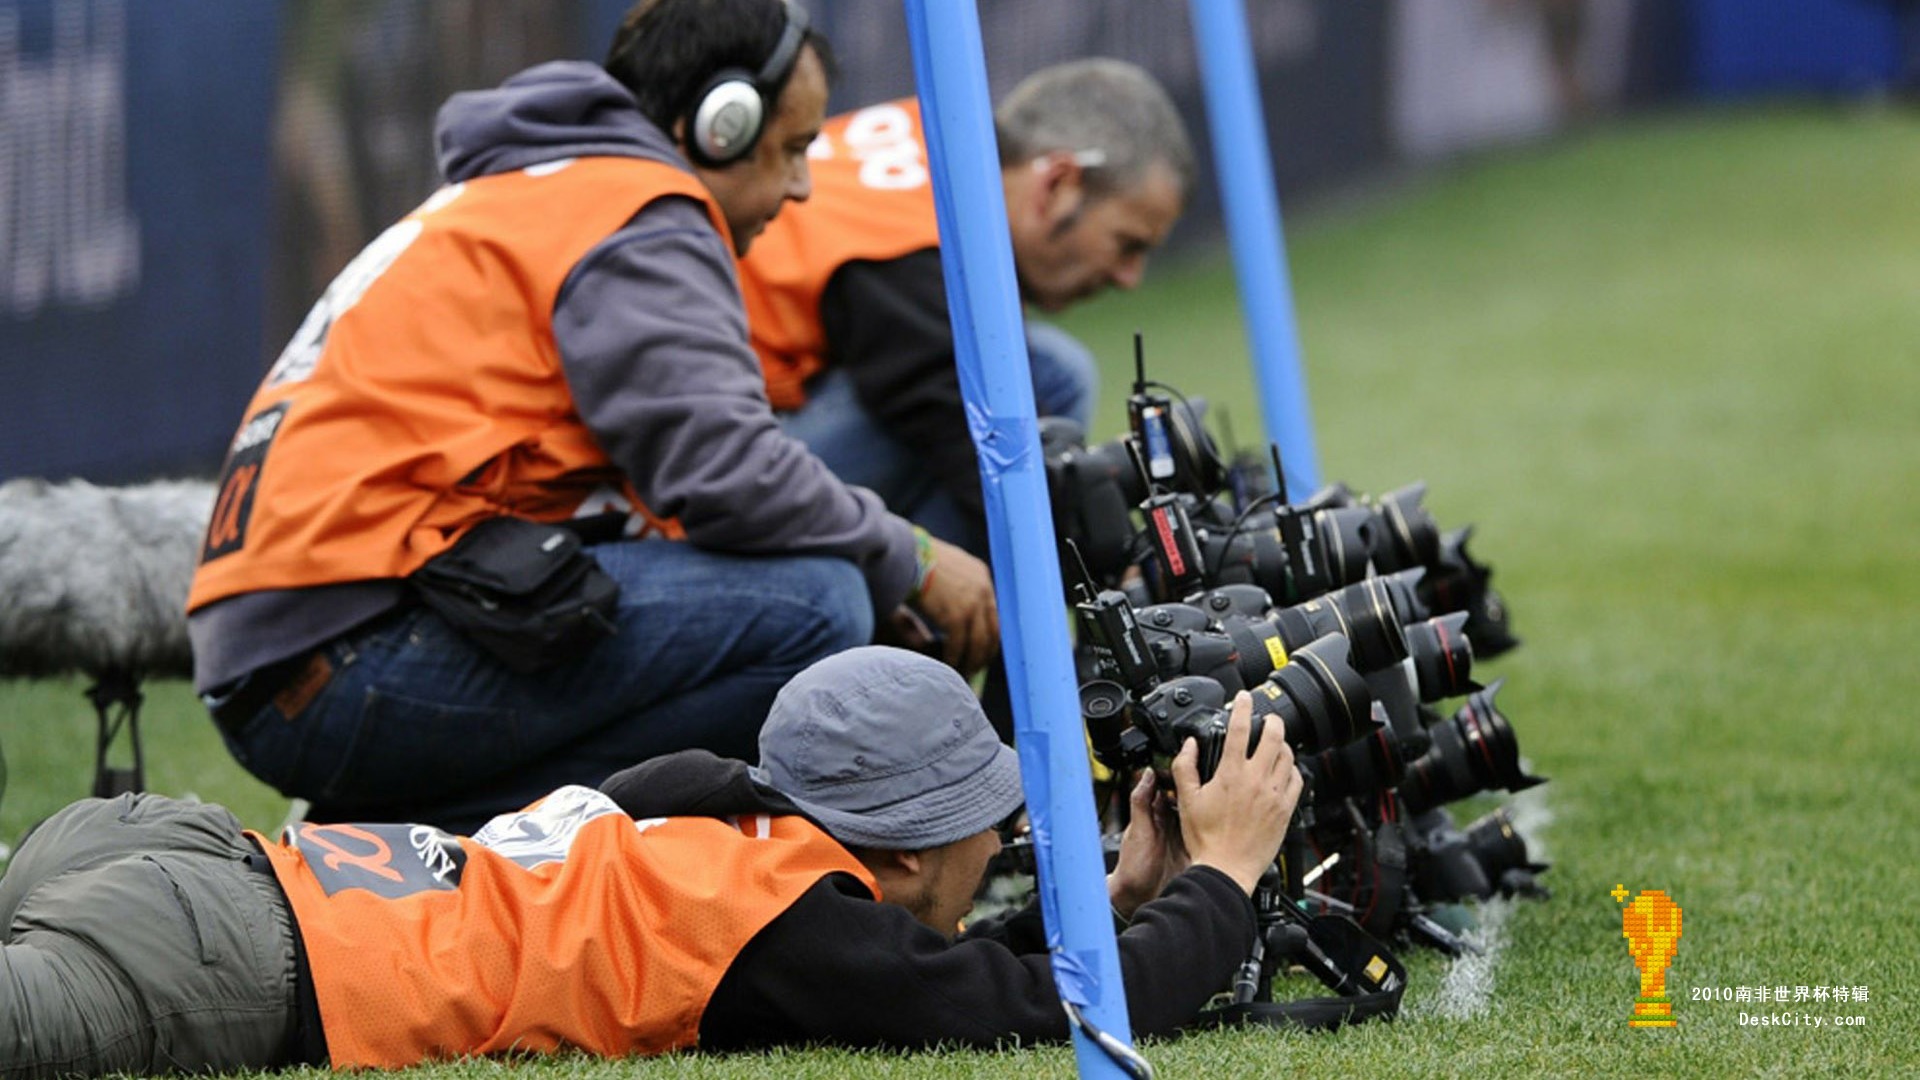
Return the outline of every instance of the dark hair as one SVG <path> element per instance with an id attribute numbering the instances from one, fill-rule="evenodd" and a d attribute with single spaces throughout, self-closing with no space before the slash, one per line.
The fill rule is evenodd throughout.
<path id="1" fill-rule="evenodd" d="M 697 96 L 715 74 L 732 67 L 755 73 L 775 50 L 787 20 L 782 0 L 643 0 L 628 11 L 614 37 L 603 67 L 633 94 L 641 112 L 667 133 L 692 110 Z M 824 36 L 810 27 L 802 40 L 803 47 L 811 45 L 831 80 L 834 70 L 830 48 Z M 771 91 L 772 103 L 776 104 L 797 64 L 788 68 Z"/>

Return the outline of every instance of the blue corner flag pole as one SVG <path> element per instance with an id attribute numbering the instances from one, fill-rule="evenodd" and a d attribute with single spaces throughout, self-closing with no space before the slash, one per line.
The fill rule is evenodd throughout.
<path id="1" fill-rule="evenodd" d="M 1015 732 L 1038 870 L 1039 889 L 1057 991 L 1067 1007 L 1124 1049 L 1130 1032 L 1083 733 L 1063 610 L 1065 600 L 1041 452 L 975 0 L 904 0 L 935 192 L 942 257 L 963 397 L 982 475 L 1005 658 L 1015 713 Z M 1082 1077 L 1126 1076 L 1088 1031 L 1075 1026 L 1074 1044 Z"/>
<path id="2" fill-rule="evenodd" d="M 1298 340 L 1278 198 L 1243 0 L 1191 0 L 1191 17 L 1195 31 L 1217 173 L 1268 438 L 1279 445 L 1287 475 L 1284 487 L 1291 501 L 1303 499 L 1319 487 L 1319 469 Z"/>

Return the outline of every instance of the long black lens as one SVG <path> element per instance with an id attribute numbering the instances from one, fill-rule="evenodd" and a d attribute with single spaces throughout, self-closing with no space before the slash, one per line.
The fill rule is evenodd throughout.
<path id="1" fill-rule="evenodd" d="M 1253 689 L 1253 704 L 1256 715 L 1275 715 L 1281 719 L 1286 740 L 1299 754 L 1315 753 L 1349 742 L 1371 727 L 1371 699 L 1363 677 L 1348 664 L 1349 644 L 1344 636 L 1331 634 L 1293 651 L 1286 664 L 1274 672 L 1267 682 Z"/>
<path id="2" fill-rule="evenodd" d="M 1475 560 L 1468 552 L 1466 546 L 1472 532 L 1471 525 L 1447 533 L 1442 537 L 1438 568 L 1422 582 L 1420 589 L 1423 600 L 1435 611 L 1465 611 L 1470 616 L 1465 631 L 1474 641 L 1477 654 L 1483 659 L 1489 659 L 1518 646 L 1519 640 L 1512 632 L 1510 612 L 1500 594 L 1490 587 L 1491 569 Z"/>
<path id="3" fill-rule="evenodd" d="M 1542 778 L 1529 776 L 1519 762 L 1517 741 L 1507 720 L 1494 706 L 1494 697 L 1502 683 L 1497 681 L 1487 689 L 1474 693 L 1454 715 L 1429 728 L 1432 744 L 1427 753 L 1408 764 L 1401 790 L 1409 813 L 1413 815 L 1495 787 L 1516 792 L 1543 782 Z"/>
<path id="4" fill-rule="evenodd" d="M 1359 581 L 1368 574 L 1372 531 L 1374 527 L 1374 513 L 1368 508 L 1355 506 L 1317 511 L 1312 515 L 1326 577 L 1320 584 L 1323 591 Z"/>
<path id="5" fill-rule="evenodd" d="M 1440 531 L 1437 523 L 1422 503 L 1426 490 L 1425 483 L 1415 483 L 1375 499 L 1379 522 L 1374 535 L 1373 558 L 1375 570 L 1381 573 L 1418 566 L 1433 566 L 1438 564 L 1440 553 Z"/>
<path id="6" fill-rule="evenodd" d="M 1351 642 L 1355 667 L 1362 671 L 1374 671 L 1389 667 L 1408 656 L 1408 645 L 1392 603 L 1388 588 L 1383 578 L 1368 578 L 1330 594 L 1328 598 L 1341 614 L 1344 630 Z"/>
<path id="7" fill-rule="evenodd" d="M 1309 799 L 1315 803 L 1327 803 L 1354 796 L 1369 796 L 1399 784 L 1404 774 L 1404 763 L 1398 742 L 1389 728 L 1383 727 L 1354 741 L 1302 760 L 1299 767 L 1305 779 Z"/>
<path id="8" fill-rule="evenodd" d="M 1403 627 L 1409 651 L 1412 657 L 1420 700 L 1428 703 L 1467 693 L 1477 688 L 1471 678 L 1473 655 L 1472 646 L 1464 631 L 1467 615 L 1463 612 L 1456 612 Z"/>
<path id="9" fill-rule="evenodd" d="M 1386 590 L 1398 622 L 1403 625 L 1424 620 L 1432 613 L 1432 608 L 1421 598 L 1420 585 L 1427 572 L 1424 568 L 1417 567 L 1379 576 L 1378 579 Z"/>
<path id="10" fill-rule="evenodd" d="M 1346 636 L 1352 649 L 1352 663 L 1360 671 L 1377 671 L 1398 663 L 1408 655 L 1407 644 L 1392 599 L 1390 584 L 1383 578 L 1370 578 L 1293 607 L 1276 609 L 1266 622 L 1287 652 L 1330 634 Z M 1269 637 L 1266 626 L 1256 621 L 1250 628 L 1257 638 Z"/>

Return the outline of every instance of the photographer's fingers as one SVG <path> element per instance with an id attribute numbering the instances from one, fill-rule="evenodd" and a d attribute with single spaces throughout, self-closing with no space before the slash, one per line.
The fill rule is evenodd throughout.
<path id="1" fill-rule="evenodd" d="M 990 586 L 984 592 L 981 603 L 976 606 L 974 613 L 974 628 L 969 640 L 973 647 L 964 670 L 970 673 L 985 667 L 999 650 L 999 630 L 996 600 Z"/>
<path id="2" fill-rule="evenodd" d="M 1185 776 L 1191 787 L 1181 785 L 1181 831 L 1193 863 L 1209 865 L 1229 875 L 1249 893 L 1275 857 L 1285 833 L 1299 781 L 1292 767 L 1292 754 L 1278 728 L 1265 732 L 1249 756 L 1247 749 L 1254 726 L 1250 697 L 1244 693 L 1237 695 L 1228 713 L 1224 751 L 1213 776 L 1203 785 L 1199 785 L 1193 750 L 1184 747 L 1174 766 L 1176 784 Z"/>
<path id="3" fill-rule="evenodd" d="M 976 605 L 949 631 L 946 661 L 963 673 L 970 676 L 986 665 L 997 647 L 997 627 L 990 605 Z"/>
<path id="4" fill-rule="evenodd" d="M 1297 783 L 1298 775 L 1294 768 L 1294 754 L 1277 727 L 1273 732 L 1262 731 L 1257 743 L 1244 755 L 1246 768 L 1268 783 L 1277 783 L 1282 775 L 1291 776 Z M 1235 696 L 1229 712 L 1227 745 L 1245 747 L 1253 740 L 1255 728 L 1264 728 L 1265 724 L 1253 718 L 1251 694 L 1241 690 Z"/>
<path id="5" fill-rule="evenodd" d="M 1167 878 L 1167 846 L 1160 820 L 1154 814 L 1154 774 L 1149 770 L 1143 773 L 1128 797 L 1132 816 L 1122 836 L 1114 870 L 1108 877 L 1109 898 L 1117 912 L 1129 919 L 1136 908 L 1157 897 Z"/>
<path id="6" fill-rule="evenodd" d="M 984 562 L 960 548 L 937 539 L 933 540 L 934 563 L 919 604 L 947 635 L 944 659 L 967 675 L 984 667 L 998 650 L 999 638 L 997 612 L 990 571 Z"/>
<path id="7" fill-rule="evenodd" d="M 1129 793 L 1131 819 L 1145 818 L 1153 821 L 1155 782 L 1153 772 L 1149 769 L 1142 769 Z"/>
<path id="8" fill-rule="evenodd" d="M 1199 797 L 1201 784 L 1198 772 L 1198 742 L 1188 737 L 1171 763 L 1170 769 L 1174 782 L 1179 805 L 1184 808 L 1191 808 Z"/>
<path id="9" fill-rule="evenodd" d="M 1281 795 L 1283 806 L 1282 822 L 1290 822 L 1304 788 L 1304 779 L 1293 763 L 1293 756 L 1289 753 L 1281 779 Z"/>
<path id="10" fill-rule="evenodd" d="M 876 643 L 893 645 L 914 650 L 924 650 L 933 642 L 933 635 L 923 619 L 907 605 L 903 604 L 895 608 L 877 628 Z"/>

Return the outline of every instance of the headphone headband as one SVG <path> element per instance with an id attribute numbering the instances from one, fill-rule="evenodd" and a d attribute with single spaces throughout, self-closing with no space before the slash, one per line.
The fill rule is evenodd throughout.
<path id="1" fill-rule="evenodd" d="M 785 25 L 773 51 L 755 74 L 753 80 L 756 88 L 771 101 L 772 92 L 791 72 L 810 27 L 810 21 L 806 10 L 791 0 L 782 0 L 785 17 Z"/>

